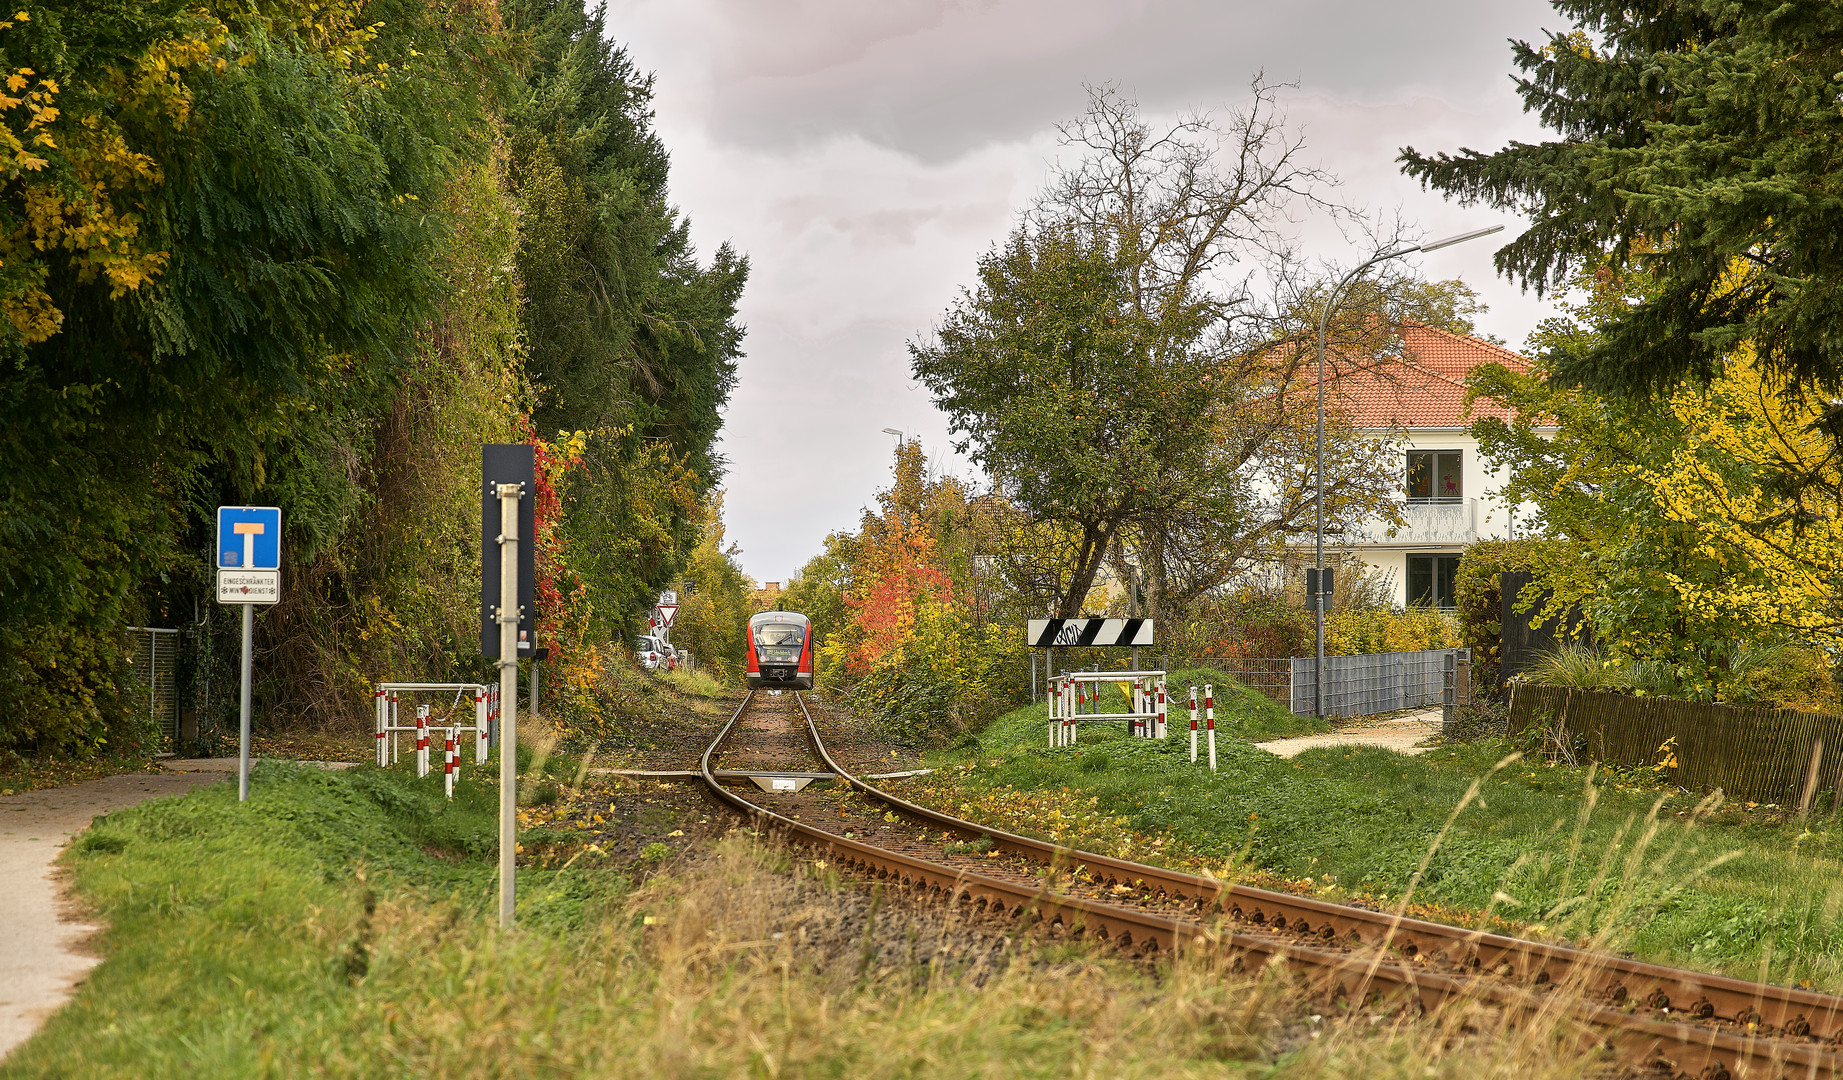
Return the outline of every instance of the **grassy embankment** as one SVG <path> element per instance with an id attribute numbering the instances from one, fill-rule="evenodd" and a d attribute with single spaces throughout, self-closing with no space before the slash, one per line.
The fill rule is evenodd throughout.
<path id="1" fill-rule="evenodd" d="M 492 931 L 492 788 L 468 783 L 452 805 L 439 797 L 438 781 L 363 767 L 342 773 L 263 762 L 243 806 L 227 784 L 110 815 L 81 837 L 66 857 L 77 887 L 109 928 L 98 942 L 106 958 L 67 1007 L 0 1067 L 0 1077 L 439 1077 L 980 1076 L 1444 1077 L 1577 1075 L 1579 1064 L 1546 1033 L 1497 1031 L 1488 1020 L 1411 1026 L 1310 1016 L 1278 978 L 1234 975 L 1206 956 L 1180 960 L 1156 977 L 1074 946 L 1005 946 L 999 967 L 958 963 L 973 928 L 899 903 L 842 883 L 824 864 L 799 863 L 738 834 L 640 884 L 628 868 L 582 866 L 523 874 L 518 933 Z"/>
<path id="2" fill-rule="evenodd" d="M 1042 705 L 1021 708 L 997 720 L 977 741 L 934 756 L 945 771 L 906 788 L 928 803 L 1004 827 L 1102 851 L 1334 898 L 1364 898 L 1397 906 L 1419 871 L 1410 901 L 1421 915 L 1472 924 L 1518 923 L 1530 932 L 1624 948 L 1646 959 L 1843 990 L 1843 825 L 1825 813 L 1801 822 L 1766 807 L 1698 808 L 1697 797 L 1661 787 L 1648 777 L 1552 765 L 1535 758 L 1503 763 L 1516 749 L 1503 740 L 1443 746 L 1413 758 L 1377 748 L 1321 747 L 1285 761 L 1249 744 L 1284 727 L 1283 711 L 1246 691 L 1219 715 L 1219 773 L 1188 761 L 1187 726 L 1174 711 L 1169 742 L 1127 738 L 1119 725 L 1084 725 L 1080 746 L 1049 750 Z"/>

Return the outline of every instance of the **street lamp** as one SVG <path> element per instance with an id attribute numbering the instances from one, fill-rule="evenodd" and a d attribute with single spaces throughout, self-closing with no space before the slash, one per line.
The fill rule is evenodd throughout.
<path id="1" fill-rule="evenodd" d="M 882 429 L 882 431 L 895 437 L 898 441 L 898 447 L 900 447 L 904 434 L 901 430 L 888 427 Z M 899 504 L 895 504 L 894 512 L 899 530 L 901 525 L 901 517 Z"/>
<path id="2" fill-rule="evenodd" d="M 1324 363 L 1326 334 L 1329 315 L 1338 297 L 1357 277 L 1374 265 L 1415 252 L 1430 252 L 1495 233 L 1504 229 L 1500 224 L 1417 245 L 1379 253 L 1345 275 L 1334 287 L 1326 298 L 1319 319 L 1317 343 L 1317 389 L 1315 495 L 1315 582 L 1317 589 L 1313 597 L 1316 626 L 1316 662 L 1314 670 L 1315 715 L 1321 720 L 1324 716 L 1325 609 L 1328 603 L 1329 590 L 1324 588 L 1324 424 L 1325 392 Z"/>

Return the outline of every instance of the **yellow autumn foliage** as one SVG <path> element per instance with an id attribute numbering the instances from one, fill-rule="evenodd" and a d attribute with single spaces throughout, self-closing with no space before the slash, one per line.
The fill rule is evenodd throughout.
<path id="1" fill-rule="evenodd" d="M 65 315 L 47 289 L 51 268 L 48 256 L 61 252 L 80 282 L 107 281 L 111 300 L 137 290 L 165 269 L 170 253 L 147 249 L 142 240 L 139 194 L 163 181 L 160 162 L 134 148 L 118 117 L 131 115 L 181 127 L 191 116 L 193 94 L 187 80 L 196 69 L 224 69 L 231 28 L 208 3 L 187 9 L 188 33 L 156 39 L 125 67 L 93 73 L 92 112 L 69 116 L 59 104 L 60 83 L 27 66 L 5 71 L 0 101 L 0 203 L 12 210 L 10 228 L 0 233 L 0 310 L 23 344 L 41 343 L 60 331 Z M 375 84 L 387 74 L 387 64 L 373 63 L 365 51 L 381 24 L 363 24 L 357 0 L 286 0 L 236 8 L 232 17 L 259 24 L 266 33 L 292 33 L 365 83 Z M 31 20 L 23 9 L 0 21 L 0 35 Z M 254 54 L 244 49 L 237 63 L 252 63 Z"/>
<path id="2" fill-rule="evenodd" d="M 1837 493 L 1843 490 L 1843 463 L 1834 440 L 1819 426 L 1822 405 L 1765 370 L 1748 347 L 1737 351 L 1707 388 L 1682 388 L 1670 398 L 1669 408 L 1684 428 L 1684 441 L 1672 454 L 1667 468 L 1634 468 L 1670 518 L 1692 527 L 1699 553 L 1713 560 L 1747 566 L 1755 573 L 1732 575 L 1715 584 L 1670 578 L 1686 606 L 1813 641 L 1843 644 L 1843 610 L 1839 609 L 1837 581 L 1843 580 L 1843 512 Z"/>
<path id="3" fill-rule="evenodd" d="M 1401 613 L 1382 610 L 1334 612 L 1327 616 L 1325 630 L 1327 655 L 1343 656 L 1453 648 L 1459 645 L 1458 625 L 1453 615 L 1436 609 L 1416 607 Z"/>

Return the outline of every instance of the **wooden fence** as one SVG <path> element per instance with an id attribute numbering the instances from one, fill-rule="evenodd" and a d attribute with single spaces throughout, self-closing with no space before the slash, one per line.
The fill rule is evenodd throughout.
<path id="1" fill-rule="evenodd" d="M 1672 781 L 1693 792 L 1720 789 L 1729 797 L 1797 808 L 1811 786 L 1814 804 L 1833 809 L 1843 798 L 1843 716 L 1781 709 L 1741 707 L 1516 683 L 1510 705 L 1509 729 L 1513 735 L 1533 726 L 1556 725 L 1564 737 L 1584 742 L 1587 755 L 1602 762 L 1624 766 L 1651 766 L 1673 754 L 1677 764 L 1664 772 Z M 1811 774 L 1814 755 L 1818 760 L 1815 778 Z"/>

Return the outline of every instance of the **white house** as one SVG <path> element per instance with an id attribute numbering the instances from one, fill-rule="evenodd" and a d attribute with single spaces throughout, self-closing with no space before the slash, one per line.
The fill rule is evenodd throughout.
<path id="1" fill-rule="evenodd" d="M 1372 522 L 1344 536 L 1336 546 L 1393 578 L 1396 603 L 1454 607 L 1454 577 L 1463 548 L 1478 540 L 1512 538 L 1516 511 L 1497 496 L 1503 480 L 1483 462 L 1467 426 L 1479 417 L 1507 415 L 1502 406 L 1481 400 L 1466 411 L 1464 379 L 1473 367 L 1490 362 L 1525 371 L 1529 362 L 1513 352 L 1483 340 L 1423 326 L 1403 327 L 1401 354 L 1341 377 L 1335 389 L 1338 406 L 1360 430 L 1402 441 L 1401 494 L 1404 525 L 1391 534 L 1385 523 Z"/>

